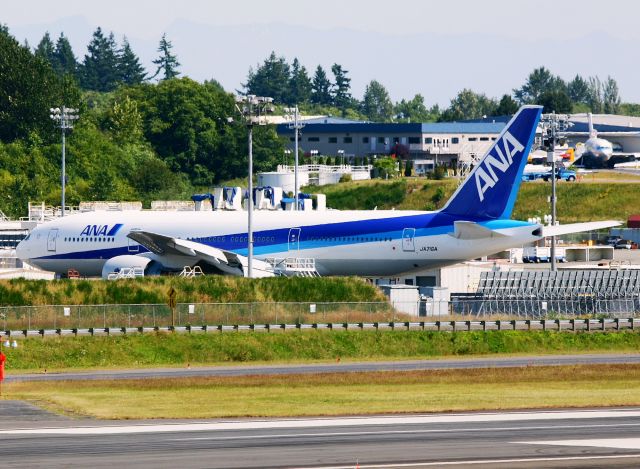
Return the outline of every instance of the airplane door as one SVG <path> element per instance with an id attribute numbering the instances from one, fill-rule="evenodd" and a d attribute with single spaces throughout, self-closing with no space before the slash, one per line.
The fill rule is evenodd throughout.
<path id="1" fill-rule="evenodd" d="M 291 251 L 299 251 L 299 240 L 301 232 L 301 228 L 292 228 L 289 230 L 288 241 L 288 250 Z"/>
<path id="2" fill-rule="evenodd" d="M 58 234 L 59 229 L 51 229 L 48 234 L 47 245 L 47 250 L 50 252 L 55 252 L 56 250 L 56 242 Z"/>
<path id="3" fill-rule="evenodd" d="M 406 228 L 403 230 L 402 241 L 402 247 L 403 251 L 408 252 L 415 252 L 415 228 Z"/>
<path id="4" fill-rule="evenodd" d="M 140 248 L 140 245 L 136 242 L 130 238 L 127 238 L 128 242 L 128 252 L 133 253 L 138 253 Z M 137 228 L 134 228 L 130 231 L 138 231 L 141 229 Z"/>

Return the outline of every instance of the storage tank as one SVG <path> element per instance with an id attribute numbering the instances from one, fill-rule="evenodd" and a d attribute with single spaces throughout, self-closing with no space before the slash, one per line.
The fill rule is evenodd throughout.
<path id="1" fill-rule="evenodd" d="M 263 172 L 258 174 L 258 186 L 264 186 L 281 187 L 285 193 L 294 192 L 295 188 L 295 175 L 291 172 Z M 306 172 L 298 172 L 299 187 L 308 185 L 309 179 L 309 174 Z"/>

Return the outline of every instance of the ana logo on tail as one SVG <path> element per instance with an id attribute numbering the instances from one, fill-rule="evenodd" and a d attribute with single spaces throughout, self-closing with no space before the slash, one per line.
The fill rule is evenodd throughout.
<path id="1" fill-rule="evenodd" d="M 474 173 L 476 187 L 480 201 L 484 201 L 484 193 L 491 188 L 499 181 L 500 177 L 496 172 L 505 173 L 513 162 L 513 157 L 524 150 L 524 146 L 514 137 L 509 132 L 505 132 L 500 142 L 494 146 L 495 153 L 497 153 L 497 157 L 493 152 L 486 157 Z M 503 150 L 501 150 L 499 143 L 502 143 Z"/>

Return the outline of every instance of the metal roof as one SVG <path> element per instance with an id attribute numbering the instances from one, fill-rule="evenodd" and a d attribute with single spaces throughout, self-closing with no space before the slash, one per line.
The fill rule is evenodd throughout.
<path id="1" fill-rule="evenodd" d="M 419 123 L 356 123 L 317 123 L 305 125 L 303 132 L 308 134 L 319 133 L 329 134 L 342 133 L 387 134 L 497 134 L 501 132 L 504 127 L 505 123 L 501 122 L 485 122 L 481 123 L 471 122 L 463 122 Z M 293 130 L 284 125 L 277 125 L 277 132 L 280 134 L 293 134 Z"/>
<path id="2" fill-rule="evenodd" d="M 633 127 L 617 125 L 611 125 L 594 123 L 594 129 L 599 133 L 617 132 L 624 133 L 636 133 L 640 131 L 640 127 Z M 570 135 L 575 133 L 580 134 L 589 132 L 588 124 L 583 122 L 572 122 L 574 125 L 569 128 L 567 132 Z"/>

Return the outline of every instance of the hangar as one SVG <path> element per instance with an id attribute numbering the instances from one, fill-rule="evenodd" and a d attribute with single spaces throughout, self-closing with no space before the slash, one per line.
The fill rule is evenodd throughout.
<path id="1" fill-rule="evenodd" d="M 460 161 L 471 160 L 477 156 L 483 154 L 497 137 L 504 126 L 505 122 L 416 123 L 375 123 L 332 118 L 328 117 L 307 120 L 301 133 L 300 148 L 306 153 L 316 152 L 321 155 L 344 155 L 346 163 L 357 157 L 381 156 L 396 153 L 414 160 L 432 160 L 435 165 L 442 164 L 456 166 Z M 277 133 L 287 139 L 287 149 L 293 149 L 294 131 L 285 124 L 281 124 L 277 126 Z"/>
<path id="2" fill-rule="evenodd" d="M 420 165 L 431 168 L 436 165 L 446 165 L 452 167 L 461 164 L 469 164 L 482 155 L 497 137 L 511 116 L 492 116 L 479 119 L 457 122 L 417 123 L 376 123 L 321 116 L 306 120 L 299 139 L 300 148 L 307 154 L 344 156 L 345 163 L 352 162 L 354 158 L 387 155 L 398 153 Z M 593 122 L 599 136 L 612 142 L 616 153 L 640 154 L 640 117 L 603 114 L 593 114 Z M 587 113 L 570 114 L 569 121 L 573 124 L 568 133 L 568 144 L 572 147 L 589 139 Z M 294 132 L 285 122 L 277 126 L 277 133 L 286 139 L 287 149 L 293 150 Z"/>

